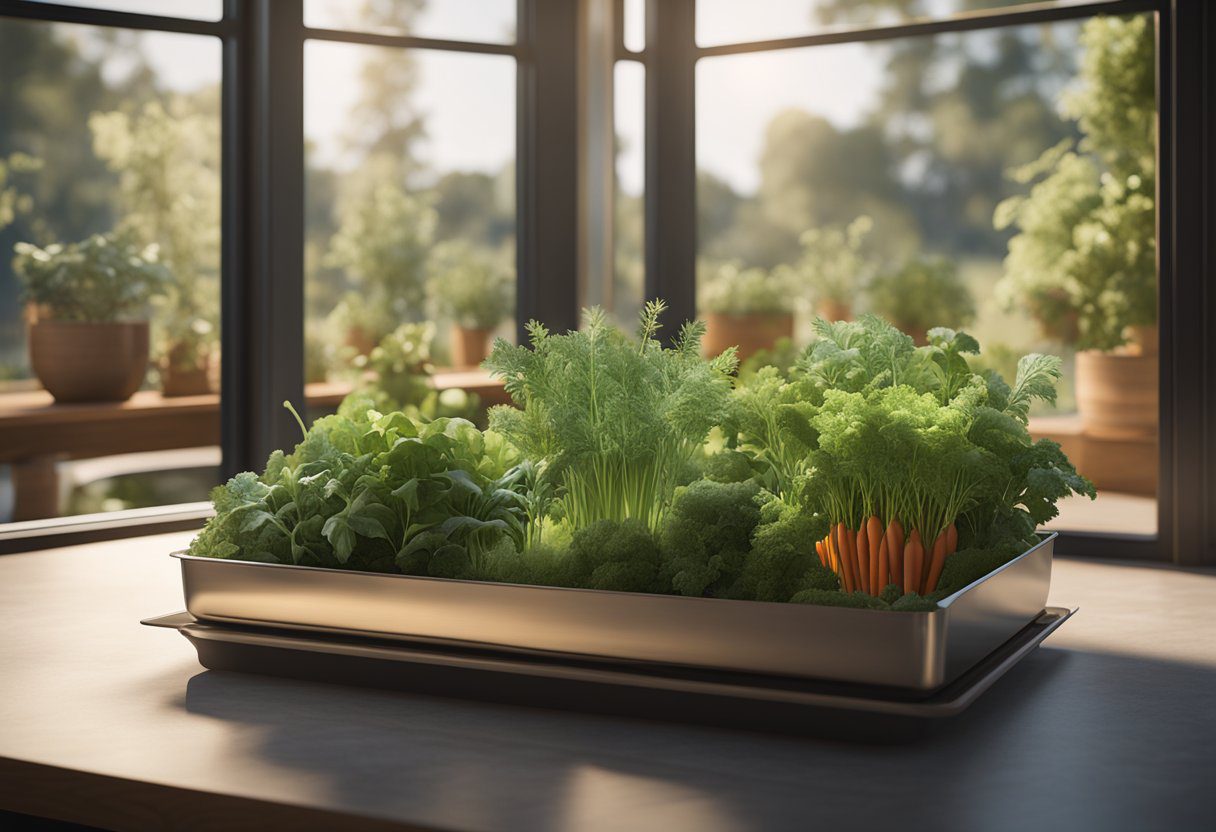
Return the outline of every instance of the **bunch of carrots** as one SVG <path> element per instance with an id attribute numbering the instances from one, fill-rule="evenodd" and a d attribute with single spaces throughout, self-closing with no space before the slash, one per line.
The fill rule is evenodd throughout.
<path id="1" fill-rule="evenodd" d="M 876 514 L 863 519 L 856 531 L 842 522 L 834 523 L 828 535 L 814 544 L 821 563 L 837 573 L 846 592 L 862 591 L 877 597 L 888 584 L 898 585 L 902 591 L 928 595 L 936 589 L 947 557 L 957 551 L 958 533 L 953 520 L 941 529 L 927 551 L 919 530 L 914 528 L 907 535 L 898 518 L 893 518 L 885 526 Z"/>

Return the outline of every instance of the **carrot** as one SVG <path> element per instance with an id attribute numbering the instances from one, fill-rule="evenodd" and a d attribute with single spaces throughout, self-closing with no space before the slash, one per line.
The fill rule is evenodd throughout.
<path id="1" fill-rule="evenodd" d="M 862 582 L 857 549 L 856 531 L 845 526 L 844 531 L 852 580 L 852 591 L 857 591 L 862 589 Z"/>
<path id="2" fill-rule="evenodd" d="M 828 564 L 833 571 L 839 574 L 840 564 L 838 555 L 833 537 L 830 532 L 824 541 L 828 556 Z"/>
<path id="3" fill-rule="evenodd" d="M 903 528 L 897 518 L 893 518 L 889 521 L 886 531 L 884 541 L 887 547 L 887 551 L 891 581 L 903 588 L 903 555 L 905 544 Z"/>
<path id="4" fill-rule="evenodd" d="M 821 540 L 816 540 L 814 544 L 816 553 L 822 565 L 827 565 L 825 550 L 825 541 Z"/>
<path id="5" fill-rule="evenodd" d="M 853 589 L 853 581 L 847 542 L 847 537 L 843 522 L 836 524 L 833 530 L 835 548 L 841 565 L 839 571 L 844 591 L 851 593 Z"/>
<path id="6" fill-rule="evenodd" d="M 884 532 L 880 519 L 875 515 L 871 515 L 867 522 L 867 531 L 870 544 L 871 574 L 871 593 L 876 596 L 880 594 L 884 585 L 886 569 L 886 561 Z"/>
<path id="7" fill-rule="evenodd" d="M 855 538 L 857 551 L 859 582 L 860 588 L 864 591 L 872 594 L 870 576 L 871 558 L 867 527 L 863 521 L 857 530 Z"/>
<path id="8" fill-rule="evenodd" d="M 947 540 L 946 545 L 946 552 L 947 556 L 957 551 L 958 539 L 958 532 L 955 523 L 951 522 L 946 529 Z"/>
<path id="9" fill-rule="evenodd" d="M 920 578 L 924 556 L 924 550 L 918 530 L 914 528 L 908 537 L 904 550 L 904 592 L 919 592 L 921 584 Z"/>
<path id="10" fill-rule="evenodd" d="M 947 552 L 948 538 L 947 532 L 944 528 L 939 534 L 932 547 L 928 575 L 925 582 L 922 594 L 929 594 L 935 590 L 941 574 Z"/>

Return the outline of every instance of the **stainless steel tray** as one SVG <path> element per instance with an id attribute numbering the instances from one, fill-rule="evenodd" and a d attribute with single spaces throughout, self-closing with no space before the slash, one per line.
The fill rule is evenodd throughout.
<path id="1" fill-rule="evenodd" d="M 1047 604 L 1055 533 L 1012 561 L 942 601 L 934 612 L 917 613 L 515 585 L 367 573 L 195 557 L 180 553 L 186 604 L 191 615 L 202 621 L 362 635 L 449 644 L 483 645 L 535 654 L 552 653 L 929 690 L 948 684 L 1038 617 Z"/>
<path id="2" fill-rule="evenodd" d="M 196 647 L 200 663 L 209 669 L 358 685 L 508 703 L 790 732 L 839 733 L 849 739 L 897 739 L 898 729 L 958 715 L 1073 614 L 1073 610 L 1051 606 L 949 685 L 933 692 L 798 679 L 558 655 L 526 656 L 492 649 L 415 643 L 361 636 L 335 636 L 269 628 L 201 622 L 186 612 L 145 620 L 144 624 L 178 630 Z"/>

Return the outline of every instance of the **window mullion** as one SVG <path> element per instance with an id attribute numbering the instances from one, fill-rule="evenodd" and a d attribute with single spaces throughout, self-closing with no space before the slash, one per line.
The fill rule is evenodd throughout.
<path id="1" fill-rule="evenodd" d="M 222 438 L 226 473 L 260 466 L 274 448 L 290 447 L 298 431 L 282 402 L 303 403 L 303 245 L 304 223 L 303 57 L 303 0 L 251 0 L 236 5 L 238 35 L 225 43 L 224 231 L 225 235 L 222 305 Z"/>

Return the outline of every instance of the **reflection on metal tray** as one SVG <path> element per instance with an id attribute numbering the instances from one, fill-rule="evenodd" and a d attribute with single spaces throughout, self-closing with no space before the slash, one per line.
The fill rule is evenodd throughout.
<path id="1" fill-rule="evenodd" d="M 876 717 L 900 720 L 949 717 L 961 712 L 1073 614 L 1073 610 L 1050 606 L 1012 638 L 944 688 L 929 694 L 899 689 L 647 664 L 585 659 L 580 656 L 528 657 L 484 647 L 452 647 L 355 636 L 323 636 L 295 631 L 201 622 L 186 612 L 145 620 L 145 624 L 179 630 L 197 649 L 200 663 L 212 670 L 244 672 L 547 707 L 787 730 L 811 727 L 844 714 L 864 715 L 872 728 Z"/>
<path id="2" fill-rule="evenodd" d="M 362 635 L 446 644 L 491 645 L 500 650 L 552 653 L 899 687 L 927 691 L 946 685 L 1036 619 L 1047 604 L 1055 533 L 1020 556 L 942 601 L 934 612 L 918 613 L 516 585 L 381 574 L 193 557 L 179 553 L 187 610 L 200 621 Z"/>

